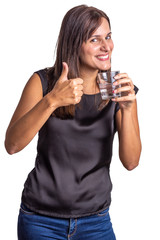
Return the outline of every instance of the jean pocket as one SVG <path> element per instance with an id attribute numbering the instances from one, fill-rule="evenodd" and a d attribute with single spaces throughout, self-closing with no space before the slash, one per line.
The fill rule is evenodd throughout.
<path id="1" fill-rule="evenodd" d="M 28 215 L 33 215 L 36 213 L 34 212 L 28 208 L 23 204 L 21 204 L 20 209 L 21 212 Z"/>
<path id="2" fill-rule="evenodd" d="M 109 208 L 106 209 L 98 213 L 97 216 L 102 217 L 107 215 L 108 213 L 109 215 Z"/>

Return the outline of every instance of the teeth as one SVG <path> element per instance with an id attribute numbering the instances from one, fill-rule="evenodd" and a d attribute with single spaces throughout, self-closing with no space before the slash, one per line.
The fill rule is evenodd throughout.
<path id="1" fill-rule="evenodd" d="M 98 56 L 99 59 L 104 59 L 108 58 L 108 55 L 104 55 L 106 56 Z"/>

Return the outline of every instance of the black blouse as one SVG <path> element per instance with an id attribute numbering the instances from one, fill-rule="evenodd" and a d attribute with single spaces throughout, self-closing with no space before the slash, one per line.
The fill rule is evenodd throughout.
<path id="1" fill-rule="evenodd" d="M 115 115 L 119 108 L 117 103 L 111 101 L 101 111 L 97 109 L 97 103 L 101 103 L 101 98 L 100 93 L 93 95 L 83 95 L 80 103 L 76 107 L 75 115 L 73 119 L 64 120 L 51 116 L 39 131 L 39 136 L 37 150 L 37 155 L 34 169 L 30 173 L 25 183 L 22 195 L 22 202 L 30 209 L 37 213 L 49 216 L 65 218 L 74 218 L 91 215 L 99 212 L 109 206 L 111 202 L 111 194 L 112 184 L 110 178 L 109 170 L 112 156 L 112 147 L 114 135 L 116 131 Z M 42 84 L 44 95 L 46 94 L 47 84 L 47 80 L 44 69 L 36 72 L 40 76 Z M 139 90 L 135 87 L 136 92 Z"/>

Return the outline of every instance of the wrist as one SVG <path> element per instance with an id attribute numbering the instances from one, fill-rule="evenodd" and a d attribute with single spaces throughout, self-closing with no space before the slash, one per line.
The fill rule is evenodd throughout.
<path id="1" fill-rule="evenodd" d="M 59 107 L 58 102 L 58 101 L 55 95 L 52 94 L 54 93 L 49 92 L 45 97 L 47 104 L 48 108 L 52 108 L 53 111 Z"/>
<path id="2" fill-rule="evenodd" d="M 129 116 L 132 112 L 132 109 L 130 108 L 121 108 L 121 113 L 124 114 L 129 114 Z"/>

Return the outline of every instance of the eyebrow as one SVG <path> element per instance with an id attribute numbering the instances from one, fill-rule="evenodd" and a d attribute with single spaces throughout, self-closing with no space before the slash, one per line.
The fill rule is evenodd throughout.
<path id="1" fill-rule="evenodd" d="M 94 36 L 90 36 L 93 37 L 100 37 L 102 35 L 92 35 Z M 107 36 L 113 33 L 111 32 L 110 31 L 107 35 Z"/>

